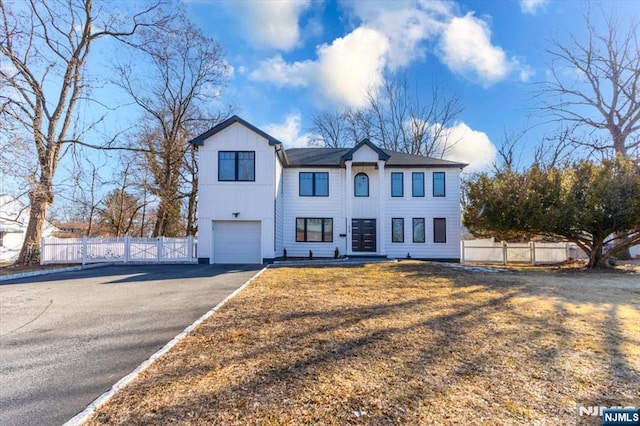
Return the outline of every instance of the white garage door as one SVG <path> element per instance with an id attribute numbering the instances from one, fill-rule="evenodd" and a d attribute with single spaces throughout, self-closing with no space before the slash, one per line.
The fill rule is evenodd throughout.
<path id="1" fill-rule="evenodd" d="M 261 222 L 257 221 L 213 221 L 213 263 L 221 264 L 262 263 L 261 252 Z"/>

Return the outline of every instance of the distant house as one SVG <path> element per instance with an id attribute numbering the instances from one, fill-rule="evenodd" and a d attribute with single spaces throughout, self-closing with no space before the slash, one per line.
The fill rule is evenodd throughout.
<path id="1" fill-rule="evenodd" d="M 29 219 L 29 208 L 22 202 L 10 195 L 0 195 L 0 262 L 14 262 L 18 256 L 23 243 L 27 226 Z M 49 236 L 58 229 L 46 221 L 42 236 Z"/>
<path id="2" fill-rule="evenodd" d="M 198 255 L 200 263 L 260 263 L 283 257 L 286 252 L 289 257 L 331 257 L 336 254 L 352 256 L 372 256 L 460 261 L 460 172 L 467 164 L 385 150 L 365 139 L 352 148 L 306 148 L 284 149 L 281 142 L 235 115 L 192 140 L 199 149 Z"/>
<path id="3" fill-rule="evenodd" d="M 87 229 L 89 228 L 89 224 L 87 222 L 79 221 L 70 221 L 66 222 L 56 223 L 57 231 L 53 235 L 54 237 L 59 238 L 81 238 L 87 234 Z"/>

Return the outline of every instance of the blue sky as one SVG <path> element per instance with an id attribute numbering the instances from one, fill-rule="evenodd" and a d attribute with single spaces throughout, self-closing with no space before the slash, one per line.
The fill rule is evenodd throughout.
<path id="1" fill-rule="evenodd" d="M 491 163 L 504 133 L 518 133 L 526 130 L 522 148 L 525 158 L 540 138 L 554 132 L 554 125 L 544 125 L 534 99 L 535 84 L 545 80 L 549 55 L 544 52 L 554 38 L 564 42 L 571 33 L 580 39 L 585 33 L 583 15 L 589 4 L 583 1 L 537 0 L 450 1 L 310 1 L 212 1 L 184 1 L 189 16 L 205 33 L 221 42 L 233 71 L 225 96 L 235 104 L 239 115 L 283 141 L 288 146 L 305 146 L 310 141 L 311 114 L 321 109 L 364 105 L 363 94 L 366 88 L 380 85 L 385 74 L 406 73 L 412 86 L 419 91 L 429 92 L 434 81 L 447 92 L 459 96 L 464 108 L 452 130 L 461 141 L 450 155 L 453 159 L 470 163 L 470 171 L 481 170 Z M 623 16 L 639 13 L 640 2 L 620 0 L 603 4 L 605 8 Z M 600 3 L 591 2 L 593 10 L 599 10 Z"/>

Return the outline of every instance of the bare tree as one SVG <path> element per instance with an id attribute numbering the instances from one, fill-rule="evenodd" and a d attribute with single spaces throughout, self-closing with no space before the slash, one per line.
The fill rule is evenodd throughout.
<path id="1" fill-rule="evenodd" d="M 576 130 L 585 130 L 572 135 L 573 142 L 596 151 L 608 151 L 616 154 L 629 155 L 637 154 L 640 143 L 640 46 L 637 29 L 638 25 L 637 16 L 631 17 L 626 27 L 620 19 L 601 10 L 605 27 L 601 30 L 597 29 L 590 11 L 584 17 L 587 35 L 584 41 L 573 35 L 566 44 L 555 40 L 548 52 L 552 59 L 549 65 L 551 78 L 541 86 L 539 94 L 544 97 L 543 110 L 549 112 L 565 126 L 569 123 Z"/>
<path id="2" fill-rule="evenodd" d="M 139 213 L 143 208 L 143 204 L 139 202 L 137 197 L 129 192 L 129 188 L 132 184 L 130 178 L 130 171 L 131 167 L 128 163 L 122 171 L 119 187 L 110 192 L 102 202 L 103 207 L 99 209 L 99 214 L 103 223 L 107 228 L 109 232 L 117 237 L 123 236 L 135 231 L 134 227 L 139 218 Z"/>
<path id="3" fill-rule="evenodd" d="M 185 188 L 181 195 L 186 199 L 186 236 L 195 236 L 197 232 L 197 200 L 198 178 L 198 163 L 197 150 L 195 146 L 190 146 L 186 153 L 181 170 L 181 176 Z"/>
<path id="4" fill-rule="evenodd" d="M 586 13 L 584 19 L 588 38 L 583 42 L 573 35 L 567 44 L 556 41 L 548 52 L 552 58 L 550 65 L 551 79 L 541 87 L 540 94 L 548 96 L 550 100 L 543 105 L 546 109 L 565 125 L 569 122 L 575 131 L 568 133 L 573 144 L 585 147 L 597 155 L 610 154 L 626 156 L 640 154 L 640 46 L 637 29 L 638 16 L 631 16 L 626 27 L 620 19 L 601 9 L 604 27 L 602 31 L 597 29 L 590 11 Z M 628 247 L 619 253 L 620 259 L 631 259 L 630 253 Z M 566 70 L 573 74 L 575 78 L 568 78 Z M 621 245 L 625 243 L 623 235 Z"/>
<path id="5" fill-rule="evenodd" d="M 60 186 L 58 186 L 58 196 L 66 201 L 67 205 L 74 209 L 74 219 L 86 224 L 85 235 L 90 236 L 94 235 L 96 218 L 99 212 L 99 206 L 102 202 L 99 192 L 114 182 L 108 182 L 100 175 L 99 170 L 105 166 L 105 163 L 97 163 L 95 159 L 89 158 L 89 156 L 77 156 L 73 165 L 73 169 L 68 172 L 71 178 L 69 183 L 70 191 L 60 191 Z"/>
<path id="6" fill-rule="evenodd" d="M 447 154 L 457 141 L 452 140 L 450 129 L 461 110 L 458 96 L 444 94 L 436 83 L 432 87 L 430 99 L 425 104 L 417 94 L 412 95 L 406 76 L 394 78 L 387 78 L 380 91 L 369 90 L 366 95 L 368 104 L 366 108 L 335 111 L 324 110 L 314 116 L 311 132 L 319 135 L 319 144 L 329 147 L 337 147 L 352 146 L 364 138 L 368 138 L 383 148 L 413 154 L 441 158 Z"/>
<path id="7" fill-rule="evenodd" d="M 436 82 L 432 85 L 430 98 L 426 104 L 422 102 L 417 94 L 412 95 L 406 77 L 395 79 L 387 79 L 379 93 L 369 91 L 367 95 L 371 110 L 376 118 L 377 134 L 373 136 L 381 147 L 415 155 L 421 155 L 439 158 L 443 158 L 458 141 L 452 140 L 449 129 L 462 110 L 458 97 L 454 95 L 445 95 Z"/>
<path id="8" fill-rule="evenodd" d="M 324 110 L 313 115 L 312 120 L 313 124 L 311 130 L 314 134 L 318 135 L 318 139 L 314 140 L 313 143 L 319 145 L 330 148 L 340 148 L 344 146 L 352 145 L 355 140 L 348 139 L 346 135 L 346 126 L 347 128 L 346 116 L 347 112 L 336 110 Z"/>
<path id="9" fill-rule="evenodd" d="M 138 11 L 123 13 L 105 5 L 96 7 L 92 0 L 30 0 L 13 8 L 11 4 L 0 0 L 0 53 L 3 65 L 0 69 L 0 108 L 1 120 L 14 122 L 14 133 L 26 133 L 35 147 L 38 169 L 29 195 L 31 211 L 23 245 L 17 263 L 27 263 L 30 248 L 38 246 L 47 212 L 54 199 L 53 183 L 64 145 L 81 139 L 93 125 L 78 119 L 76 108 L 88 91 L 89 85 L 86 75 L 88 59 L 94 42 L 102 38 L 124 39 L 133 34 L 142 27 L 159 24 L 163 19 L 151 19 L 158 7 L 156 3 L 132 3 L 133 7 L 142 7 Z"/>
<path id="10" fill-rule="evenodd" d="M 117 71 L 121 79 L 116 82 L 142 111 L 145 124 L 138 129 L 139 144 L 144 148 L 142 155 L 155 180 L 148 189 L 158 200 L 157 215 L 153 235 L 175 236 L 180 230 L 180 208 L 183 195 L 183 168 L 190 153 L 187 142 L 196 132 L 219 122 L 229 114 L 222 108 L 217 109 L 210 107 L 220 96 L 221 87 L 226 83 L 229 68 L 224 60 L 221 46 L 192 25 L 182 13 L 176 16 L 170 28 L 164 28 L 160 32 L 151 27 L 141 32 L 140 50 L 145 56 L 135 55 L 136 67 L 131 63 L 120 64 Z M 137 65 L 138 61 L 148 61 L 150 66 L 143 70 Z M 195 194 L 190 190 L 191 202 L 195 203 Z M 195 204 L 190 208 L 190 216 L 195 210 Z"/>

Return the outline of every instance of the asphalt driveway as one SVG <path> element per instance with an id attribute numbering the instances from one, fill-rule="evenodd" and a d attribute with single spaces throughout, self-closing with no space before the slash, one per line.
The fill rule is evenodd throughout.
<path id="1" fill-rule="evenodd" d="M 0 282 L 0 425 L 59 425 L 66 422 L 184 329 L 258 272 L 261 266 L 167 265 L 146 265 L 142 266 L 111 266 Z"/>

